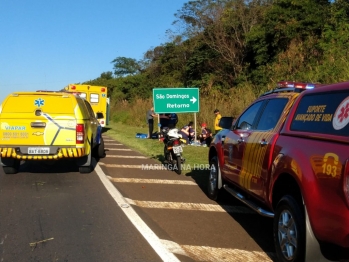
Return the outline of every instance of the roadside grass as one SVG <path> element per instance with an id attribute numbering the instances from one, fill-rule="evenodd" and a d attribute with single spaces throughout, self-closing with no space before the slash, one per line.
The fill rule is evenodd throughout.
<path id="1" fill-rule="evenodd" d="M 162 142 L 157 139 L 144 139 L 136 138 L 136 133 L 147 133 L 147 128 L 130 126 L 119 122 L 110 122 L 108 126 L 104 129 L 104 133 L 110 137 L 134 150 L 139 152 L 144 155 L 157 161 L 161 164 L 164 160 L 163 153 L 164 146 Z M 182 175 L 191 176 L 201 188 L 205 189 L 207 185 L 209 171 L 208 158 L 208 154 L 209 148 L 207 147 L 185 145 L 183 148 L 183 156 L 186 160 L 182 167 Z"/>

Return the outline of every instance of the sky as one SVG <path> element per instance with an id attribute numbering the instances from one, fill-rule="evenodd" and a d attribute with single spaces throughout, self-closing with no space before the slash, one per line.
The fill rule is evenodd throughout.
<path id="1" fill-rule="evenodd" d="M 111 61 L 118 57 L 126 57 L 138 60 L 143 58 L 144 53 L 150 49 L 170 41 L 166 33 L 167 29 L 176 30 L 172 24 L 177 19 L 174 15 L 189 0 L 58 0 L 54 1 L 42 0 L 0 0 L 0 104 L 7 95 L 17 91 L 59 90 L 72 83 L 79 83 L 97 78 L 104 72 L 113 71 L 113 65 Z"/>

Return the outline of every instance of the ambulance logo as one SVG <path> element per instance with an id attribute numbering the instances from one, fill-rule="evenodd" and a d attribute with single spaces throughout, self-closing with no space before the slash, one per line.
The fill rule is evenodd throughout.
<path id="1" fill-rule="evenodd" d="M 39 98 L 35 100 L 34 101 L 34 105 L 38 107 L 45 105 L 44 104 L 44 100 L 40 98 Z"/>
<path id="2" fill-rule="evenodd" d="M 41 132 L 37 132 L 39 131 L 32 133 L 32 135 L 39 136 L 43 135 L 45 133 Z"/>
<path id="3" fill-rule="evenodd" d="M 346 97 L 337 108 L 334 115 L 332 123 L 333 127 L 335 130 L 339 130 L 345 127 L 349 122 L 349 97 Z"/>

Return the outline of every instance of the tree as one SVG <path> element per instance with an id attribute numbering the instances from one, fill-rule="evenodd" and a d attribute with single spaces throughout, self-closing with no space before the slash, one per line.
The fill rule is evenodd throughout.
<path id="1" fill-rule="evenodd" d="M 134 75 L 142 72 L 142 68 L 140 64 L 135 59 L 131 58 L 121 57 L 117 57 L 110 63 L 114 63 L 114 67 L 113 65 L 114 70 L 114 74 L 118 77 L 120 77 L 128 75 Z"/>
<path id="2" fill-rule="evenodd" d="M 271 0 L 253 0 L 249 1 L 239 0 L 205 0 L 201 1 L 189 1 L 175 16 L 184 21 L 187 25 L 187 30 L 186 35 L 202 39 L 198 40 L 203 43 L 219 55 L 214 58 L 221 62 L 215 68 L 222 72 L 226 70 L 227 77 L 235 78 L 244 71 L 244 62 L 246 51 L 246 35 L 251 31 L 253 27 L 259 24 L 262 20 L 264 6 L 270 4 Z"/>
<path id="3" fill-rule="evenodd" d="M 106 72 L 103 72 L 100 76 L 101 79 L 109 80 L 113 78 L 112 74 L 114 74 L 110 71 Z"/>

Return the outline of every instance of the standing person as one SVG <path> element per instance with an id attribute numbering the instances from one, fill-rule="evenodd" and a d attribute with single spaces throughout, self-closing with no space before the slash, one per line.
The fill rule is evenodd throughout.
<path id="1" fill-rule="evenodd" d="M 156 116 L 157 116 L 154 112 L 154 107 L 151 107 L 147 112 L 146 119 L 147 117 L 148 129 L 148 134 L 147 138 L 150 139 L 152 138 L 154 123 L 154 119 L 152 119 Z"/>
<path id="2" fill-rule="evenodd" d="M 222 116 L 221 115 L 218 109 L 215 109 L 214 111 L 215 117 L 214 124 L 215 134 L 216 134 L 221 130 L 223 129 L 220 127 L 219 126 L 219 122 Z"/>
<path id="3" fill-rule="evenodd" d="M 201 126 L 201 133 L 198 138 L 200 141 L 201 145 L 205 146 L 209 146 L 211 144 L 212 138 L 212 134 L 211 130 L 207 128 L 207 124 L 206 123 L 202 123 Z"/>

